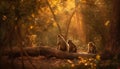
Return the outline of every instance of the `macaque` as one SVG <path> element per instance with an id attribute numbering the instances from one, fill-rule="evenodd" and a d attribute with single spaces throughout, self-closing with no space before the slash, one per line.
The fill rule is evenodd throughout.
<path id="1" fill-rule="evenodd" d="M 58 48 L 56 48 L 62 51 L 67 51 L 67 43 L 64 38 L 62 34 L 61 36 L 60 33 L 57 37 L 57 42 Z"/>
<path id="2" fill-rule="evenodd" d="M 73 40 L 68 40 L 69 48 L 69 52 L 75 53 L 76 51 L 77 53 L 77 49 L 76 45 L 71 41 Z"/>
<path id="3" fill-rule="evenodd" d="M 88 53 L 96 54 L 97 53 L 95 45 L 93 42 L 89 42 L 88 45 Z"/>

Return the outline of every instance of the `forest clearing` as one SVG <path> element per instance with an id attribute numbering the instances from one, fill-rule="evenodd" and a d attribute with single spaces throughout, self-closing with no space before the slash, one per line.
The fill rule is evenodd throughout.
<path id="1" fill-rule="evenodd" d="M 120 4 L 120 0 L 0 0 L 0 69 L 120 69 L 120 59 L 119 61 L 120 55 L 120 29 L 119 31 L 120 25 L 120 10 L 119 6 Z"/>

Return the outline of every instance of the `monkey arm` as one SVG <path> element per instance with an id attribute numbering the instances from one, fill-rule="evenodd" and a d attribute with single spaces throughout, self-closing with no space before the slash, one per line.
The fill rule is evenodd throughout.
<path id="1" fill-rule="evenodd" d="M 63 42 L 64 44 L 62 45 L 64 46 L 65 43 L 65 45 L 67 49 L 66 51 L 69 52 L 69 44 L 68 43 L 63 36 L 59 35 L 60 38 Z"/>

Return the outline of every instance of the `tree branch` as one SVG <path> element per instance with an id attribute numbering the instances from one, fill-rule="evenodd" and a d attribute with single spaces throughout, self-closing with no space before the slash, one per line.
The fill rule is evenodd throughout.
<path id="1" fill-rule="evenodd" d="M 46 2 L 51 12 L 56 23 L 59 31 L 59 35 L 60 34 L 62 33 L 60 26 L 57 21 L 56 17 L 53 10 L 52 9 L 52 8 L 49 3 L 48 0 L 46 0 Z"/>

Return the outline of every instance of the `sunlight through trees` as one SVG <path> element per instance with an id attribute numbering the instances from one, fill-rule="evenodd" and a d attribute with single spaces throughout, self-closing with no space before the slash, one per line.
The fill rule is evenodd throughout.
<path id="1" fill-rule="evenodd" d="M 87 50 L 87 45 L 89 42 L 93 42 L 96 46 L 97 51 L 99 56 L 96 58 L 100 59 L 101 55 L 102 56 L 106 57 L 102 59 L 104 59 L 109 56 L 109 57 L 117 59 L 120 55 L 119 51 L 120 49 L 119 44 L 120 46 L 119 33 L 119 29 L 118 31 L 119 25 L 119 18 L 120 13 L 119 6 L 119 0 L 0 0 L 0 41 L 1 51 L 6 48 L 10 48 L 12 52 L 12 47 L 20 47 L 21 51 L 21 55 L 23 55 L 23 49 L 21 48 L 27 47 L 46 46 L 48 46 L 56 48 L 57 44 L 57 35 L 59 34 L 63 35 L 64 38 L 67 43 L 68 40 L 72 40 L 75 45 L 76 45 L 79 52 L 86 52 Z M 68 59 L 68 63 L 70 63 L 73 68 L 78 65 L 80 61 L 82 62 L 82 59 L 87 61 L 86 62 L 86 63 L 83 62 L 85 66 L 91 65 L 89 60 L 87 59 L 81 58 L 81 60 L 77 61 L 76 64 L 69 60 Z M 91 68 L 94 64 L 94 61 L 92 64 Z M 95 64 L 95 66 L 93 68 L 97 66 Z M 105 54 L 110 53 L 107 55 Z M 96 59 L 92 60 L 95 61 Z M 22 62 L 23 64 L 23 59 Z"/>

